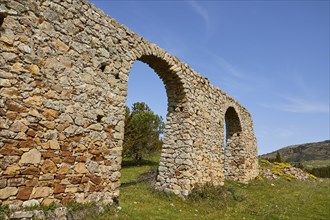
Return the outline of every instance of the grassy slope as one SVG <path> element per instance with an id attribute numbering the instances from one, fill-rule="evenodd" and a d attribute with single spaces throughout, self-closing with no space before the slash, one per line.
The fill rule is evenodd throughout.
<path id="1" fill-rule="evenodd" d="M 88 219 L 195 219 L 298 219 L 330 219 L 330 182 L 328 178 L 321 181 L 314 181 L 302 182 L 294 180 L 290 181 L 280 179 L 275 181 L 266 180 L 262 181 L 256 180 L 247 185 L 230 182 L 226 183 L 227 188 L 236 195 L 239 195 L 242 201 L 233 199 L 231 195 L 208 198 L 194 200 L 188 199 L 184 200 L 174 195 L 156 192 L 151 189 L 150 183 L 138 183 L 121 188 L 120 203 L 121 210 L 113 208 L 98 216 L 94 216 Z M 135 167 L 129 166 L 122 169 L 122 182 L 130 182 L 137 178 L 138 174 L 147 171 L 152 168 L 157 167 L 157 162 L 153 163 L 149 161 L 146 165 Z M 153 157 L 151 161 L 155 161 L 157 157 Z"/>

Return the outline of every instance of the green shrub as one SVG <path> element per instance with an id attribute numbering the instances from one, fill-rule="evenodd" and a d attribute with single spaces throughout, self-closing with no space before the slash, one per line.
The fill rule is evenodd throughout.
<path id="1" fill-rule="evenodd" d="M 215 207 L 223 207 L 234 201 L 242 201 L 244 200 L 244 196 L 243 196 L 236 191 L 233 187 L 223 186 L 216 186 L 209 183 L 206 184 L 201 186 L 201 185 L 195 187 L 188 196 L 188 200 L 192 201 L 193 202 L 202 202 L 209 201 L 207 202 Z"/>

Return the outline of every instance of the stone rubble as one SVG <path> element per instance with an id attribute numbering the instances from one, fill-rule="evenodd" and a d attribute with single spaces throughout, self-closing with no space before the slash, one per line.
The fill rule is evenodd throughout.
<path id="1" fill-rule="evenodd" d="M 124 129 L 125 106 L 129 73 L 134 61 L 139 60 L 149 65 L 163 81 L 168 95 L 168 111 L 156 188 L 186 196 L 195 185 L 210 182 L 216 185 L 223 184 L 225 178 L 246 182 L 258 175 L 257 145 L 250 113 L 236 101 L 221 90 L 211 85 L 208 80 L 184 63 L 161 48 L 134 33 L 85 0 L 0 0 L 0 176 L 0 203 L 4 205 L 9 204 L 38 203 L 44 205 L 69 201 L 111 203 L 119 197 L 121 157 Z M 227 137 L 223 136 L 227 129 Z"/>

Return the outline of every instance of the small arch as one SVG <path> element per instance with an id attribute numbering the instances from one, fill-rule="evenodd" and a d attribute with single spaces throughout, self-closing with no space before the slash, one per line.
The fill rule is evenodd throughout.
<path id="1" fill-rule="evenodd" d="M 228 179 L 236 180 L 237 176 L 237 173 L 235 173 L 242 160 L 238 159 L 241 158 L 240 151 L 240 147 L 242 128 L 240 119 L 238 114 L 234 107 L 229 107 L 226 111 L 225 115 L 224 138 L 224 157 L 225 155 L 224 164 L 224 170 L 225 178 Z"/>
<path id="2" fill-rule="evenodd" d="M 1 13 L 0 11 L 0 30 L 2 30 L 2 26 L 4 22 L 4 20 L 7 15 L 6 13 Z"/>
<path id="3" fill-rule="evenodd" d="M 173 68 L 173 64 L 171 57 L 167 56 L 166 58 L 156 55 L 142 55 L 131 62 L 131 67 L 129 68 L 127 74 L 128 76 L 125 87 L 128 88 L 129 76 L 132 67 L 135 61 L 140 61 L 145 64 L 147 64 L 162 81 L 167 95 L 167 111 L 164 130 L 162 140 L 163 142 L 161 151 L 159 167 L 157 175 L 157 183 L 155 187 L 159 189 L 166 187 L 166 182 L 173 178 L 175 175 L 168 167 L 179 166 L 179 165 L 173 163 L 175 154 L 169 156 L 169 152 L 181 147 L 184 143 L 182 141 L 178 141 L 181 137 L 178 131 L 179 128 L 183 126 L 182 122 L 185 116 L 184 112 L 187 102 L 186 92 L 181 78 L 179 69 L 180 63 L 176 62 L 175 64 L 176 68 Z"/>
<path id="4" fill-rule="evenodd" d="M 234 107 L 229 107 L 226 112 L 225 114 L 225 118 L 226 140 L 227 140 L 233 137 L 234 135 L 239 136 L 242 131 L 241 123 L 238 115 Z"/>

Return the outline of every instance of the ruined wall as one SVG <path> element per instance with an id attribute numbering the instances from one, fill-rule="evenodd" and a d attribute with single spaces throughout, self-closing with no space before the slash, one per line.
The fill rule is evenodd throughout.
<path id="1" fill-rule="evenodd" d="M 209 182 L 216 184 L 223 184 L 225 176 L 225 160 L 227 165 L 226 174 L 228 178 L 245 182 L 257 176 L 257 148 L 251 116 L 247 110 L 221 90 L 210 85 L 209 81 L 177 58 L 132 32 L 84 0 L 0 0 L 0 173 L 0 200 L 3 204 L 12 203 L 39 203 L 46 204 L 74 200 L 80 202 L 92 201 L 110 203 L 119 196 L 121 157 L 124 130 L 124 115 L 129 73 L 134 61 L 139 60 L 149 65 L 163 81 L 168 96 L 168 113 L 156 187 L 161 190 L 171 191 L 177 194 L 187 195 L 194 185 Z M 224 127 L 227 109 L 235 112 L 241 129 L 237 138 L 227 137 L 227 143 L 235 143 L 224 149 Z M 227 125 L 233 124 L 229 115 Z"/>

